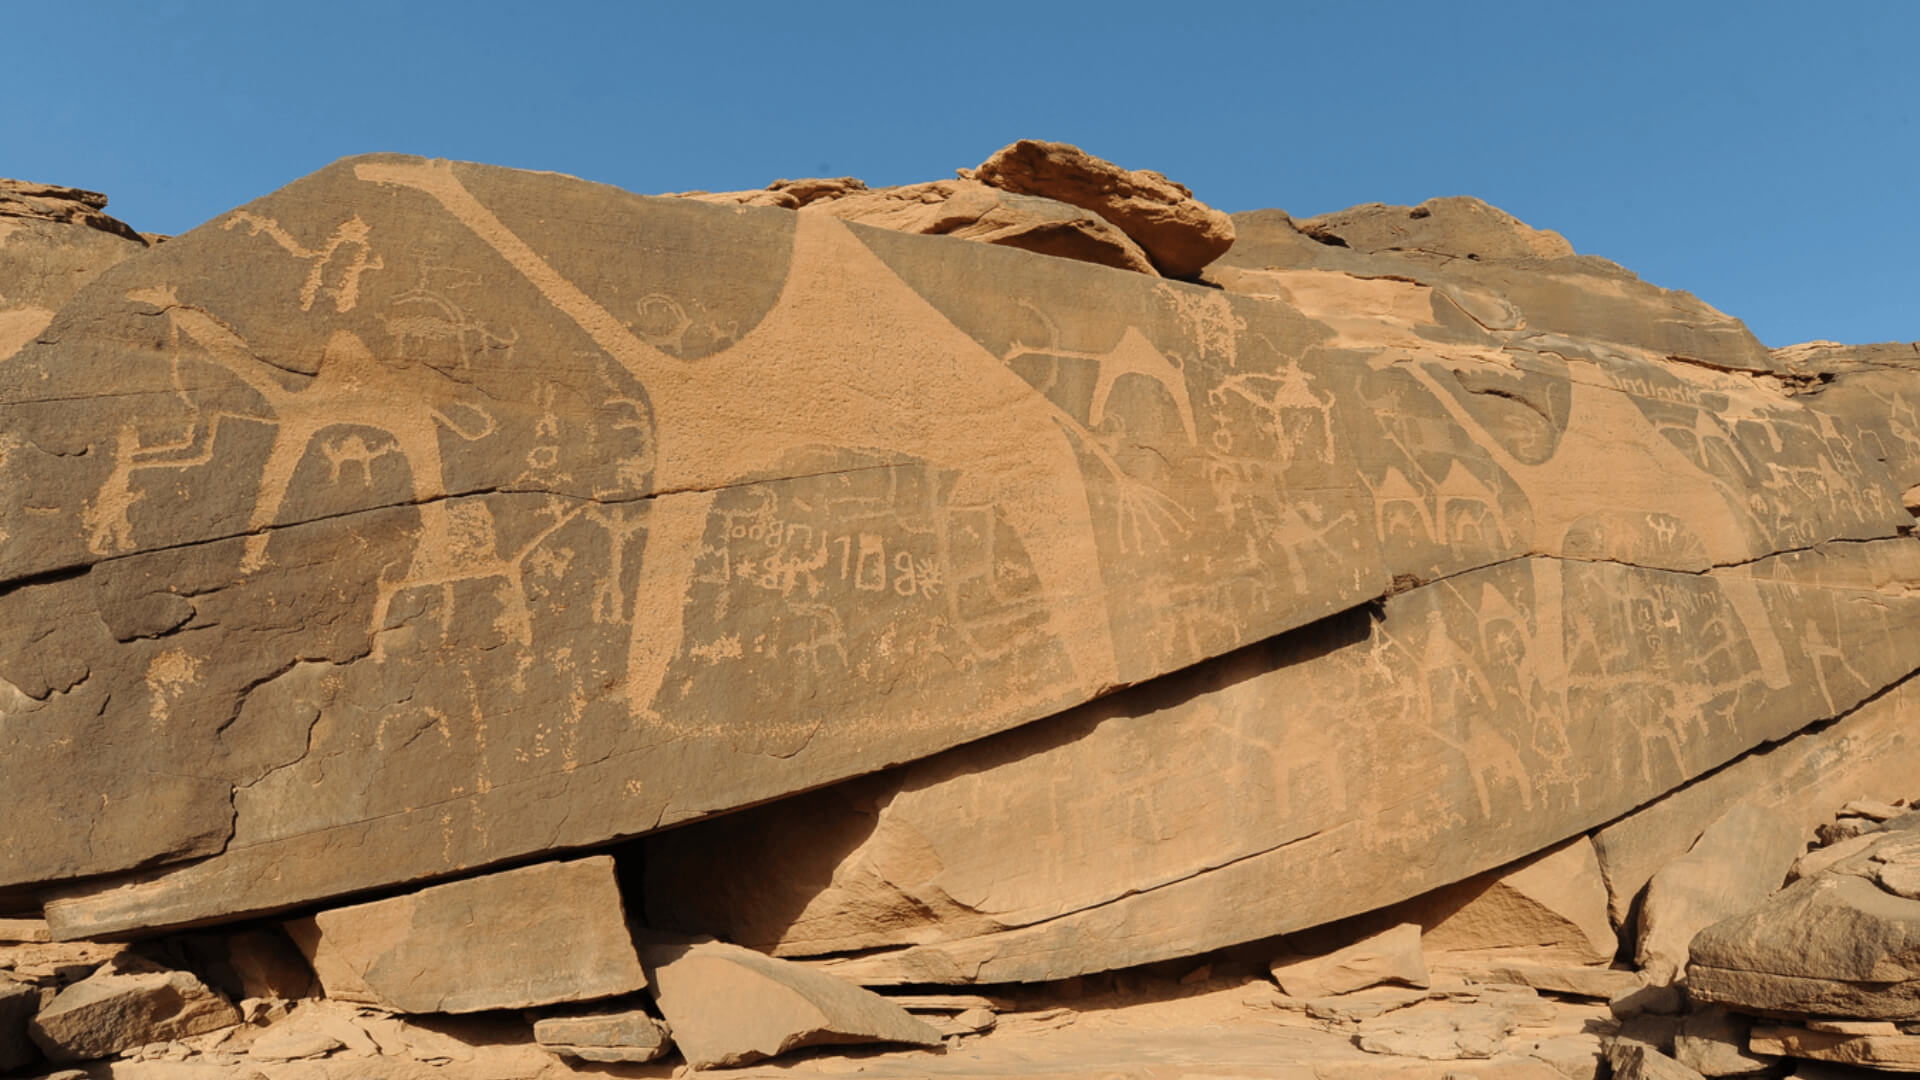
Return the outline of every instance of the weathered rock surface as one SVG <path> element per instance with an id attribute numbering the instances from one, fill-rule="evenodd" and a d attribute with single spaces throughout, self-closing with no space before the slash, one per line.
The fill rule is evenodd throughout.
<path id="1" fill-rule="evenodd" d="M 1315 957 L 1283 957 L 1274 961 L 1269 970 L 1283 992 L 1297 998 L 1312 998 L 1345 993 L 1376 985 L 1391 984 L 1420 988 L 1431 984 L 1421 947 L 1421 927 L 1407 922 L 1333 952 Z"/>
<path id="2" fill-rule="evenodd" d="M 72 188 L 0 178 L 0 363 L 40 333 L 58 308 L 103 270 L 147 248 L 149 242 L 127 225 L 103 213 L 107 196 Z"/>
<path id="3" fill-rule="evenodd" d="M 1886 684 L 1883 672 L 1835 672 L 1809 707 L 1812 665 L 1842 638 L 1817 616 L 1766 608 L 1768 553 L 1891 535 L 1911 523 L 1879 460 L 1827 417 L 1764 383 L 1619 340 L 1584 350 L 1504 325 L 1468 287 L 1292 270 L 1288 294 L 1232 295 L 1093 269 L 794 214 L 645 199 L 561 177 L 377 156 L 334 166 L 103 276 L 60 317 L 56 336 L 0 366 L 0 395 L 25 441 L 5 469 L 1 579 L 0 662 L 8 721 L 0 782 L 45 808 L 45 823 L 0 849 L 0 883 L 35 883 L 221 848 L 198 864 L 86 887 L 48 905 L 55 932 L 70 937 L 231 917 L 629 835 L 932 753 L 1341 611 L 1394 588 L 1489 565 L 1524 592 L 1546 561 L 1606 559 L 1692 582 L 1731 628 L 1691 714 L 1724 735 L 1663 765 L 1649 729 L 1641 799 Z M 1559 641 L 1559 654 L 1659 694 L 1665 659 L 1631 646 L 1615 661 L 1516 592 L 1500 601 Z M 1484 870 L 1594 824 L 1582 809 L 1459 865 Z M 1182 872 L 1277 842 L 1252 821 L 1235 839 L 1176 859 Z M 1513 675 L 1523 709 L 1565 710 L 1567 684 Z M 1502 783 L 1455 775 L 1440 798 L 1491 799 Z M 1874 545 L 1840 545 L 1801 564 L 1874 562 Z M 1491 644 L 1401 630 L 1480 663 Z M 1891 623 L 1859 654 L 1870 668 L 1898 641 Z M 71 749 L 109 745 L 136 768 Z M 1647 286 L 1636 312 L 1674 301 Z"/>
<path id="4" fill-rule="evenodd" d="M 1396 916 L 1412 919 L 1424 928 L 1422 943 L 1436 965 L 1458 968 L 1511 960 L 1540 965 L 1604 965 L 1612 960 L 1619 947 L 1608 918 L 1606 888 L 1592 844 L 1584 834 L 1509 866 L 1439 890 L 1396 908 Z"/>
<path id="5" fill-rule="evenodd" d="M 1706 1077 L 1745 1075 L 1769 1071 L 1778 1064 L 1778 1057 L 1770 1051 L 1759 1055 L 1748 1048 L 1753 1018 L 1715 1007 L 1710 1007 L 1686 1016 L 1675 1036 L 1673 1058 Z"/>
<path id="6" fill-rule="evenodd" d="M 1370 1052 L 1435 1060 L 1488 1059 L 1505 1049 L 1506 1038 L 1517 1026 L 1513 1012 L 1488 1004 L 1445 1005 L 1427 1010 L 1407 1010 L 1360 1022 L 1356 1036 L 1359 1047 Z"/>
<path id="7" fill-rule="evenodd" d="M 1051 199 L 1011 193 L 973 180 L 961 179 L 875 189 L 849 177 L 834 181 L 778 181 L 763 192 L 693 193 L 681 196 L 720 204 L 780 206 L 897 231 L 972 240 L 1158 276 L 1146 254 L 1121 229 L 1094 212 Z"/>
<path id="8" fill-rule="evenodd" d="M 1748 1011 L 1889 1020 L 1920 1020 L 1920 902 L 1889 891 L 1879 879 L 1885 870 L 1920 864 L 1920 829 L 1890 832 L 1865 851 L 1843 860 L 1822 873 L 1796 881 L 1753 910 L 1713 924 L 1693 939 L 1687 981 L 1690 994 L 1698 999 Z"/>
<path id="9" fill-rule="evenodd" d="M 1609 1058 L 1615 1080 L 1703 1080 L 1701 1074 L 1658 1051 L 1637 1043 L 1618 1044 L 1610 1053 Z"/>
<path id="10" fill-rule="evenodd" d="M 972 171 L 972 178 L 1002 190 L 1048 198 L 1093 211 L 1131 236 L 1166 277 L 1192 278 L 1235 242 L 1232 218 L 1197 201 L 1190 190 L 1154 171 L 1127 170 L 1067 144 L 1023 139 L 998 151 Z"/>
<path id="11" fill-rule="evenodd" d="M 1593 838 L 1609 888 L 1609 910 L 1616 924 L 1625 924 L 1633 902 L 1656 871 L 1691 848 L 1705 827 L 1739 803 L 1761 807 L 1778 820 L 1791 823 L 1803 842 L 1845 801 L 1873 794 L 1906 791 L 1920 772 L 1920 680 L 1908 680 L 1883 695 L 1868 701 L 1836 722 L 1746 756 L 1595 832 Z"/>
<path id="12" fill-rule="evenodd" d="M 937 1046 L 941 1033 L 878 995 L 795 964 L 730 945 L 706 942 L 689 944 L 650 944 L 644 947 L 650 992 L 671 1027 L 673 1041 L 694 1068 L 745 1064 L 805 1046 L 889 1042 Z"/>
<path id="13" fill-rule="evenodd" d="M 636 1007 L 626 1006 L 565 1015 L 541 1017 L 534 1024 L 534 1038 L 544 1048 L 558 1055 L 590 1062 L 612 1063 L 617 1062 L 643 1063 L 663 1057 L 672 1051 L 673 1044 L 665 1025 Z"/>
<path id="14" fill-rule="evenodd" d="M 1639 966 L 1659 982 L 1670 981 L 1686 967 L 1689 943 L 1704 928 L 1757 906 L 1781 886 L 1804 844 L 1794 823 L 1758 807 L 1740 803 L 1707 826 L 1688 853 L 1670 863 L 1652 877 L 1639 918 L 1635 957 Z"/>
<path id="15" fill-rule="evenodd" d="M 61 991 L 29 1024 L 30 1038 L 49 1059 L 58 1063 L 110 1056 L 130 1048 L 192 1036 L 239 1023 L 239 1015 L 230 1002 L 188 972 L 159 970 L 137 960 L 121 959 Z"/>
<path id="16" fill-rule="evenodd" d="M 461 1012 L 526 1007 L 615 996 L 641 989 L 647 982 L 629 931 L 610 856 L 598 856 L 566 862 L 540 864 L 435 886 L 393 898 L 329 910 L 288 924 L 288 931 L 307 956 L 328 998 L 368 1004 L 402 1013 Z"/>
<path id="17" fill-rule="evenodd" d="M 0 977 L 0 1071 L 9 1071 L 23 1067 L 36 1059 L 40 1054 L 29 1037 L 28 1024 L 40 1007 L 42 995 L 37 988 Z"/>
<path id="18" fill-rule="evenodd" d="M 1892 1032 L 1872 1034 L 1835 1033 L 1788 1026 L 1771 1025 L 1753 1028 L 1751 1047 L 1756 1052 L 1772 1055 L 1784 1055 L 1895 1072 L 1920 1072 L 1920 1036 Z"/>
<path id="19" fill-rule="evenodd" d="M 1904 595 L 1920 545 L 1898 539 L 1882 545 L 1843 544 L 1702 574 L 1657 573 L 1605 562 L 1521 559 L 1390 597 L 1380 618 L 1339 619 L 1049 721 L 862 782 L 660 836 L 648 849 L 649 918 L 793 956 L 906 946 L 835 963 L 833 971 L 872 983 L 1038 980 L 1162 959 L 1328 922 L 1527 855 L 1628 810 L 1750 746 L 1848 708 L 1910 670 L 1919 599 Z M 1860 680 L 1849 690 L 1826 658 L 1835 642 Z M 1033 823 L 1047 822 L 1048 848 L 1033 848 Z M 1440 834 L 1434 821 L 1467 822 Z"/>

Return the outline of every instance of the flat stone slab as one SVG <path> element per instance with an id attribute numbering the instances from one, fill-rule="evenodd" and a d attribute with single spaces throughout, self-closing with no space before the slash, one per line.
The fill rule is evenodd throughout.
<path id="1" fill-rule="evenodd" d="M 286 924 L 289 933 L 309 959 L 328 997 L 406 1013 L 457 1013 L 527 1007 L 616 996 L 643 988 L 647 981 L 629 931 L 610 856 L 598 856 L 566 862 L 546 863 L 435 886 L 393 898 L 329 910 Z"/>
<path id="2" fill-rule="evenodd" d="M 669 1024 L 675 1044 L 694 1069 L 746 1064 L 804 1047 L 834 1044 L 899 1043 L 932 1046 L 941 1043 L 941 1032 L 875 993 L 793 963 L 722 943 L 650 944 L 644 950 L 651 981 L 649 990 Z"/>
<path id="3" fill-rule="evenodd" d="M 1789 1056 L 1897 1072 L 1920 1072 L 1920 1036 L 1900 1034 L 1849 1034 L 1819 1031 L 1794 1026 L 1756 1026 L 1750 1035 L 1749 1048 L 1753 1053 Z"/>

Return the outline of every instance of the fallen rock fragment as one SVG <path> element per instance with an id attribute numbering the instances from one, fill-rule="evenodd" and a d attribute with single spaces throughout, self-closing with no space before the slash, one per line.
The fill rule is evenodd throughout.
<path id="1" fill-rule="evenodd" d="M 1320 998 L 1389 982 L 1423 989 L 1432 983 L 1421 948 L 1421 930 L 1417 923 L 1405 923 L 1331 953 L 1313 957 L 1276 959 L 1270 966 L 1272 976 L 1286 994 L 1300 998 Z"/>
<path id="2" fill-rule="evenodd" d="M 542 1017 L 534 1022 L 534 1039 L 545 1049 L 559 1056 L 600 1063 L 643 1063 L 663 1057 L 674 1048 L 666 1025 L 640 1009 L 628 1006 L 605 1008 L 584 1012 Z"/>
<path id="3" fill-rule="evenodd" d="M 64 1062 L 103 1057 L 137 1047 L 206 1033 L 240 1023 L 239 1013 L 229 1001 L 188 972 L 159 970 L 131 956 L 123 956 L 93 975 L 62 990 L 28 1025 L 32 1040 L 51 1061 Z"/>
<path id="4" fill-rule="evenodd" d="M 322 1057 L 346 1045 L 336 1037 L 314 1030 L 279 1029 L 269 1031 L 257 1037 L 248 1049 L 247 1056 L 252 1059 L 266 1061 L 288 1061 Z"/>
<path id="5" fill-rule="evenodd" d="M 746 1064 L 806 1046 L 884 1042 L 931 1046 L 941 1043 L 940 1032 L 874 993 L 790 962 L 718 942 L 644 945 L 650 992 L 670 1027 L 673 1040 L 691 1066 L 698 1068 Z"/>
<path id="6" fill-rule="evenodd" d="M 1414 1057 L 1431 1060 L 1487 1059 L 1505 1050 L 1507 1037 L 1518 1026 L 1512 1012 L 1490 1004 L 1442 1005 L 1422 1010 L 1405 1010 L 1361 1022 L 1355 1037 L 1361 1049 L 1374 1053 Z"/>
<path id="7" fill-rule="evenodd" d="M 28 1024 L 41 1005 L 41 992 L 33 986 L 14 982 L 0 975 L 0 1073 L 20 1068 L 36 1059 L 40 1055 L 29 1036 Z"/>
<path id="8" fill-rule="evenodd" d="M 52 940 L 46 920 L 36 918 L 0 918 L 0 943 L 44 943 Z"/>
<path id="9" fill-rule="evenodd" d="M 1768 1071 L 1778 1063 L 1778 1056 L 1756 1053 L 1749 1049 L 1749 1035 L 1753 1026 L 1752 1018 L 1717 1007 L 1709 1007 L 1685 1016 L 1674 1038 L 1673 1056 L 1675 1060 L 1707 1077 L 1744 1075 Z"/>
<path id="10" fill-rule="evenodd" d="M 1584 966 L 1568 966 L 1513 962 L 1477 965 L 1474 972 L 1483 978 L 1521 985 L 1547 992 L 1577 997 L 1611 1000 L 1635 993 L 1645 986 L 1645 975 L 1636 971 Z M 1450 962 L 1444 958 L 1438 958 L 1436 968 Z"/>
<path id="11" fill-rule="evenodd" d="M 329 998 L 364 1003 L 403 1013 L 461 1012 L 528 1007 L 614 996 L 641 989 L 647 982 L 627 926 L 611 856 L 597 856 L 566 862 L 546 863 L 435 886 L 390 899 L 339 908 L 288 923 L 287 930 L 312 965 Z"/>
<path id="12" fill-rule="evenodd" d="M 1652 877 L 1640 916 L 1636 960 L 1655 982 L 1671 981 L 1686 967 L 1689 942 L 1705 927 L 1757 905 L 1781 885 L 1802 847 L 1800 832 L 1792 824 L 1757 806 L 1737 805 L 1706 828 L 1691 850 Z"/>
<path id="13" fill-rule="evenodd" d="M 971 173 L 974 179 L 1004 190 L 1052 199 L 1095 212 L 1134 239 L 1164 276 L 1188 279 L 1227 251 L 1235 239 L 1232 218 L 1194 199 L 1191 191 L 1156 172 L 1126 170 L 1065 143 L 1021 140 L 996 152 Z"/>
<path id="14" fill-rule="evenodd" d="M 1643 1044 L 1633 1043 L 1618 1043 L 1609 1055 L 1614 1080 L 1703 1080 L 1700 1073 L 1668 1056 Z"/>
<path id="15" fill-rule="evenodd" d="M 1781 1055 L 1898 1072 L 1920 1072 L 1920 1036 L 1896 1033 L 1859 1034 L 1819 1031 L 1806 1027 L 1778 1026 L 1758 1026 L 1752 1029 L 1750 1049 L 1757 1054 Z"/>

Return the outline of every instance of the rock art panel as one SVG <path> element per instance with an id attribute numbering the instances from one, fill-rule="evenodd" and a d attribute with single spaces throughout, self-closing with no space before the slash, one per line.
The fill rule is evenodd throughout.
<path id="1" fill-rule="evenodd" d="M 0 888 L 217 855 L 80 887 L 49 903 L 55 933 L 73 937 L 228 919 L 636 834 L 901 763 L 1037 719 L 1417 584 L 1538 553 L 1695 575 L 1834 540 L 1889 537 L 1912 524 L 1880 460 L 1817 410 L 1752 378 L 1641 354 L 1562 351 L 1467 318 L 1442 286 L 1301 269 L 1262 295 L 1242 295 L 770 209 L 646 198 L 552 175 L 377 155 L 339 163 L 103 274 L 1 370 L 0 530 L 0 786 L 44 808 L 44 823 L 0 841 Z M 1756 573 L 1716 576 L 1716 606 L 1766 682 L 1808 643 L 1772 630 Z"/>
<path id="2" fill-rule="evenodd" d="M 1793 824 L 1803 844 L 1812 840 L 1816 826 L 1831 819 L 1835 808 L 1852 799 L 1906 793 L 1920 774 L 1920 680 L 1910 678 L 1831 724 L 1742 758 L 1596 831 L 1592 836 L 1608 886 L 1610 915 L 1617 926 L 1625 924 L 1636 898 L 1659 869 L 1691 848 L 1704 828 L 1742 801 L 1759 806 L 1778 819 Z"/>
<path id="3" fill-rule="evenodd" d="M 1180 956 L 1313 926 L 1418 894 L 1537 851 L 1621 814 L 1757 745 L 1842 713 L 1915 671 L 1920 627 L 1920 541 L 1827 545 L 1698 575 L 1560 559 L 1523 559 L 1456 576 L 1388 598 L 1378 615 L 1356 612 L 1036 724 L 882 775 L 664 834 L 648 842 L 646 911 L 650 920 L 794 957 L 884 950 L 831 963 L 830 970 L 870 983 L 1044 980 Z M 1602 915 L 1597 880 L 1588 922 Z"/>

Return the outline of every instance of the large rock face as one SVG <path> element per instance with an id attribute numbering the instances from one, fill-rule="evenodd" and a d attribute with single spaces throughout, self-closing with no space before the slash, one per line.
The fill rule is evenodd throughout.
<path id="1" fill-rule="evenodd" d="M 1752 747 L 1845 711 L 1914 670 L 1920 631 L 1920 543 L 1898 538 L 1874 544 L 1837 544 L 1701 574 L 1646 570 L 1603 561 L 1525 558 L 1390 597 L 1378 619 L 1361 612 L 889 774 L 657 837 L 647 859 L 648 917 L 791 956 L 906 947 L 845 962 L 833 970 L 869 982 L 1033 981 L 1163 959 L 1315 925 L 1404 898 L 1512 860 L 1615 817 Z"/>
<path id="2" fill-rule="evenodd" d="M 1261 230 L 1221 271 L 1229 292 L 808 214 L 647 198 L 557 176 L 379 155 L 342 162 L 104 274 L 0 370 L 8 426 L 0 476 L 0 787 L 42 813 L 0 841 L 0 888 L 209 857 L 78 887 L 47 907 L 56 934 L 73 937 L 229 918 L 646 832 L 926 756 L 1078 706 L 1066 718 L 896 774 L 872 843 L 930 852 L 885 863 L 879 895 L 951 896 L 954 921 L 909 918 L 875 942 L 864 901 L 819 941 L 960 947 L 946 973 L 1082 971 L 1323 921 L 1508 862 L 1616 815 L 1752 747 L 1844 710 L 1913 670 L 1915 545 L 1881 435 L 1785 392 L 1798 386 L 1735 320 L 1534 240 L 1469 261 L 1429 236 L 1407 253 Z M 1063 775 L 1080 788 L 1031 807 L 1057 816 L 1058 860 L 998 876 L 1013 816 Z M 1306 866 L 1344 882 L 1274 918 L 1243 922 L 1218 896 L 1269 895 Z M 1086 919 L 1142 928 L 1091 951 L 1003 938 L 1067 940 Z M 976 798 L 983 809 L 971 838 L 918 819 Z M 1087 707 L 1089 699 L 1259 642 L 1234 657 Z M 1065 769 L 1020 780 L 1028 751 Z M 1512 219 L 1479 213 L 1472 229 L 1514 232 Z"/>

